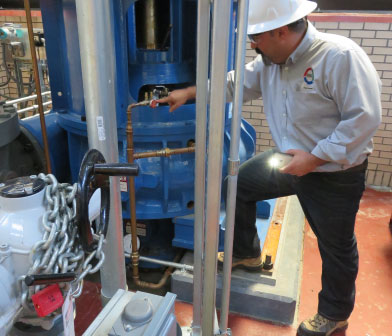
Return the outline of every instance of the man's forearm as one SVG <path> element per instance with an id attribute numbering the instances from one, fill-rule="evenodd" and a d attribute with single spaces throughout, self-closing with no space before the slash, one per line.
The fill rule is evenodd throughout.
<path id="1" fill-rule="evenodd" d="M 196 97 L 196 86 L 192 86 L 188 87 L 184 89 L 186 93 L 188 98 L 186 99 L 188 100 L 195 99 Z"/>

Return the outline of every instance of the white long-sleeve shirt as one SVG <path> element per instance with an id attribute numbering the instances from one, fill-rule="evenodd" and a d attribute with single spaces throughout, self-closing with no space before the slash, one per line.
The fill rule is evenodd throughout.
<path id="1" fill-rule="evenodd" d="M 262 96 L 265 112 L 273 140 L 280 151 L 284 152 L 290 149 L 301 149 L 329 162 L 319 167 L 314 171 L 338 171 L 361 164 L 371 152 L 373 148 L 372 137 L 380 124 L 382 111 L 380 96 L 381 92 L 381 82 L 375 68 L 366 54 L 356 43 L 349 39 L 338 35 L 321 33 L 309 22 L 308 30 L 300 44 L 283 65 L 265 65 L 260 55 L 245 66 L 243 98 L 245 102 Z M 234 72 L 228 72 L 227 100 L 231 102 L 234 90 Z"/>

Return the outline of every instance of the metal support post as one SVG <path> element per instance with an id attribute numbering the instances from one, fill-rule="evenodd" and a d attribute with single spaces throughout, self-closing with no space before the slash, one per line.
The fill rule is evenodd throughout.
<path id="1" fill-rule="evenodd" d="M 210 17 L 211 5 L 210 0 L 198 0 L 198 7 L 197 46 L 197 80 L 196 85 L 197 89 L 196 94 L 196 126 L 195 179 L 195 203 L 194 246 L 194 264 L 193 287 L 193 311 L 192 334 L 194 336 L 201 335 L 202 307 L 202 298 L 200 294 L 203 292 L 202 280 L 203 278 L 203 261 L 205 218 L 205 158 L 206 154 L 207 120 L 208 84 L 209 45 L 210 35 Z"/>
<path id="2" fill-rule="evenodd" d="M 220 328 L 222 335 L 227 335 L 231 280 L 232 254 L 233 247 L 234 225 L 236 201 L 237 185 L 239 161 L 239 150 L 241 123 L 241 114 L 243 98 L 244 65 L 245 61 L 246 39 L 246 33 L 248 17 L 248 6 L 249 0 L 240 0 L 238 5 L 237 38 L 236 51 L 235 74 L 235 88 L 233 104 L 233 113 L 231 123 L 231 134 L 228 183 L 228 189 L 226 203 L 226 228 L 225 233 L 223 277 L 222 300 L 221 305 Z"/>
<path id="3" fill-rule="evenodd" d="M 217 256 L 219 224 L 221 187 L 222 175 L 222 161 L 226 92 L 227 62 L 230 18 L 231 1 L 214 1 L 213 10 L 212 47 L 211 69 L 210 102 L 209 125 L 208 157 L 207 176 L 205 246 L 204 263 L 205 267 L 203 277 L 202 308 L 203 306 L 202 327 L 203 335 L 210 336 L 214 334 L 214 324 L 216 293 L 216 278 Z"/>
<path id="4" fill-rule="evenodd" d="M 115 66 L 114 25 L 113 0 L 76 0 L 76 7 L 84 93 L 89 147 L 98 149 L 104 156 L 107 162 L 119 162 L 116 116 L 115 85 L 116 75 Z M 110 299 L 118 289 L 126 289 L 125 257 L 124 259 L 120 189 L 118 177 L 111 177 L 110 192 L 110 214 L 108 231 L 104 250 L 106 258 L 101 270 L 101 279 L 102 287 L 101 294 L 104 304 Z"/>

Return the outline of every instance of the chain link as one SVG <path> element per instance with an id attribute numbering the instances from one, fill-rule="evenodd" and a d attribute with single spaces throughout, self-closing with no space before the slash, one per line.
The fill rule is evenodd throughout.
<path id="1" fill-rule="evenodd" d="M 88 254 L 85 253 L 79 240 L 77 223 L 75 223 L 76 213 L 76 202 L 77 184 L 72 185 L 64 183 L 58 183 L 54 175 L 50 174 L 40 174 L 37 176 L 46 182 L 45 191 L 46 211 L 42 218 L 43 239 L 34 244 L 30 252 L 29 259 L 31 265 L 27 275 L 36 274 L 47 274 L 73 272 L 77 273 L 77 278 L 71 284 L 71 289 L 75 288 L 71 294 L 74 298 L 78 297 L 82 293 L 83 285 L 83 280 L 87 274 L 91 274 L 97 272 L 103 264 L 105 257 L 103 250 L 104 238 L 104 234 L 92 234 L 97 246 L 95 250 Z M 19 285 L 22 293 L 21 298 L 23 307 L 30 311 L 34 311 L 34 307 L 31 300 L 31 296 L 46 286 L 33 286 L 29 287 L 25 285 L 24 280 L 25 276 L 19 277 Z M 97 260 L 95 267 L 91 263 L 93 259 Z"/>

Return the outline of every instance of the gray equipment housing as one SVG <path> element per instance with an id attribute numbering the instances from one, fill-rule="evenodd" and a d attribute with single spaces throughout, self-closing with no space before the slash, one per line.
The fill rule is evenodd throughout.
<path id="1" fill-rule="evenodd" d="M 119 289 L 82 336 L 104 336 L 108 335 L 112 336 L 116 335 L 121 336 L 177 336 L 177 325 L 174 310 L 176 295 L 168 293 L 163 297 L 139 291 L 135 293 Z"/>

